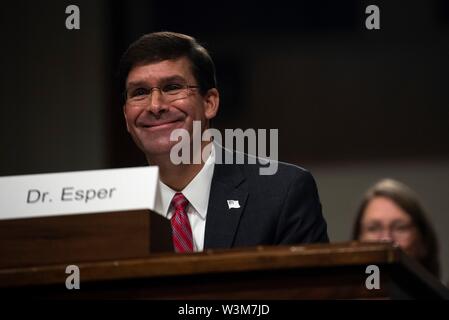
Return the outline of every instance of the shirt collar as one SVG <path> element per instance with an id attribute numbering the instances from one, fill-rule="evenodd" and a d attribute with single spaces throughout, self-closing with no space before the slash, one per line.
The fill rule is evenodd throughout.
<path id="1" fill-rule="evenodd" d="M 213 142 L 211 145 L 211 152 L 209 157 L 200 171 L 185 188 L 181 191 L 195 211 L 204 219 L 206 218 L 210 192 L 215 162 L 215 147 Z M 158 193 L 156 199 L 155 211 L 168 218 L 169 218 L 170 205 L 173 197 L 177 192 L 159 180 L 159 184 Z"/>

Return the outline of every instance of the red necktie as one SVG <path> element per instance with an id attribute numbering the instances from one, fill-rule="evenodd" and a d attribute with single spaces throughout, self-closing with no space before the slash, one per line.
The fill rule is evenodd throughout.
<path id="1" fill-rule="evenodd" d="M 175 251 L 180 253 L 187 252 L 193 252 L 193 241 L 192 232 L 187 213 L 186 209 L 189 203 L 182 193 L 176 193 L 172 200 L 172 204 L 174 208 L 174 213 L 171 219 L 172 231 L 173 243 Z"/>

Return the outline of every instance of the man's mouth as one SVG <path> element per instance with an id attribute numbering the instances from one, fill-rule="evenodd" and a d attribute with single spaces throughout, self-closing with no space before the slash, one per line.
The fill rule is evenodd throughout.
<path id="1" fill-rule="evenodd" d="M 151 128 L 158 129 L 167 128 L 171 126 L 175 125 L 181 121 L 179 120 L 172 120 L 168 121 L 157 121 L 145 123 L 140 124 L 141 127 L 148 129 L 153 129 Z"/>

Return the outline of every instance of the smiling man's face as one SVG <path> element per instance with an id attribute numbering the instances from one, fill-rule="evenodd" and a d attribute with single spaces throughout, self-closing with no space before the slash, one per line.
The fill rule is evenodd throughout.
<path id="1" fill-rule="evenodd" d="M 201 121 L 201 129 L 205 130 L 209 119 L 214 118 L 218 110 L 218 91 L 214 88 L 209 90 L 204 96 L 200 94 L 199 88 L 186 89 L 185 94 L 174 100 L 168 95 L 163 96 L 159 88 L 166 88 L 172 85 L 182 85 L 197 86 L 198 84 L 192 73 L 191 63 L 187 58 L 183 57 L 173 60 L 165 60 L 158 62 L 135 66 L 129 72 L 126 83 L 127 97 L 133 97 L 140 95 L 147 95 L 146 99 L 137 106 L 128 99 L 124 106 L 124 113 L 128 131 L 139 148 L 144 152 L 147 157 L 168 154 L 177 141 L 170 141 L 170 134 L 174 129 L 183 128 L 189 132 L 192 138 L 193 121 Z"/>

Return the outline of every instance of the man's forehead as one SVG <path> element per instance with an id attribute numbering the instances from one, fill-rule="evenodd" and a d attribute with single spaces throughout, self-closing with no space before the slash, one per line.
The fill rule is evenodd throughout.
<path id="1" fill-rule="evenodd" d="M 187 80 L 193 78 L 192 70 L 190 61 L 185 57 L 181 57 L 181 58 L 165 60 L 155 62 L 139 64 L 131 68 L 128 74 L 127 80 L 127 84 L 131 82 L 142 81 L 162 80 L 179 79 L 185 79 Z"/>

